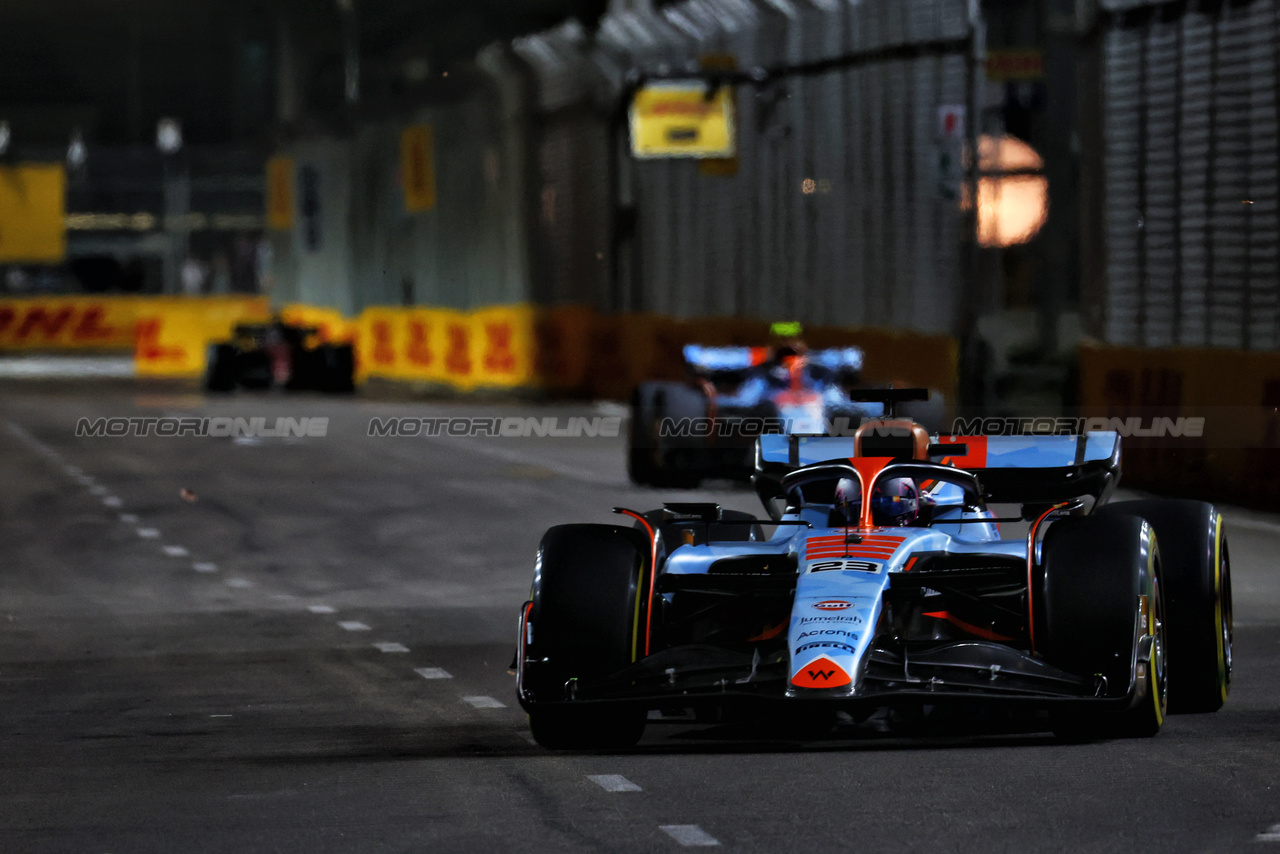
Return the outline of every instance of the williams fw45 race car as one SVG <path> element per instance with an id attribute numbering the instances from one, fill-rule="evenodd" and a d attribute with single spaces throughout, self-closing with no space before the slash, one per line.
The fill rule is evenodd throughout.
<path id="1" fill-rule="evenodd" d="M 229 392 L 238 387 L 253 389 L 281 388 L 289 390 L 308 390 L 328 392 L 350 392 L 354 390 L 354 357 L 352 344 L 322 341 L 318 327 L 293 325 L 278 319 L 267 323 L 241 324 L 235 327 L 232 341 L 210 345 L 208 352 L 204 387 L 209 392 Z"/>
<path id="2" fill-rule="evenodd" d="M 797 339 L 772 347 L 707 347 L 689 344 L 682 349 L 687 376 L 686 381 L 652 381 L 639 384 L 632 394 L 628 446 L 628 470 L 632 480 L 640 485 L 670 488 L 693 488 L 705 477 L 747 478 L 752 474 L 755 440 L 760 434 L 851 434 L 864 419 L 881 417 L 885 410 L 872 390 L 853 391 L 860 386 L 864 353 L 856 347 L 809 350 Z M 942 398 L 923 392 L 923 401 L 907 414 L 924 423 L 940 421 Z"/>
<path id="3" fill-rule="evenodd" d="M 811 737 L 829 732 L 841 710 L 859 722 L 886 706 L 903 720 L 1000 707 L 1064 738 L 1153 736 L 1169 712 L 1213 712 L 1226 701 L 1232 670 L 1232 604 L 1228 548 L 1221 515 L 1207 502 L 1156 499 L 1107 503 L 1119 477 L 1120 440 L 1114 432 L 1038 437 L 930 436 L 912 421 L 865 424 L 854 437 L 760 437 L 753 483 L 770 516 L 759 520 L 709 504 L 672 504 L 646 512 L 617 508 L 633 525 L 576 524 L 551 527 L 539 546 L 531 597 L 518 616 L 517 691 L 537 741 L 548 748 L 618 748 L 638 742 L 651 710 L 692 710 L 699 720 L 759 720 L 792 726 L 788 734 Z M 997 518 L 987 503 L 1021 505 L 1021 513 Z"/>

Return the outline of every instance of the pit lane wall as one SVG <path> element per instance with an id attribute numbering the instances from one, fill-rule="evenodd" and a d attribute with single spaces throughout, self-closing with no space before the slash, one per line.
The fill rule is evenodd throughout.
<path id="1" fill-rule="evenodd" d="M 425 390 L 468 392 L 485 389 L 525 389 L 565 396 L 626 399 L 636 383 L 648 379 L 677 379 L 684 376 L 680 350 L 685 343 L 759 345 L 769 340 L 768 322 L 741 318 L 680 319 L 648 313 L 604 314 L 584 305 L 541 307 L 525 304 L 500 305 L 467 311 L 425 307 L 368 307 L 353 319 L 332 308 L 292 303 L 276 310 L 286 322 L 319 328 L 322 341 L 354 343 L 358 383 L 381 382 L 399 383 Z M 199 378 L 205 370 L 208 344 L 229 339 L 236 323 L 267 321 L 273 313 L 266 297 L 51 297 L 0 300 L 0 351 L 134 351 L 138 374 L 144 377 Z M 957 344 L 950 336 L 828 326 L 808 326 L 804 337 L 811 346 L 857 345 L 865 351 L 864 377 L 871 382 L 897 382 L 934 388 L 954 401 L 957 369 Z"/>
<path id="2" fill-rule="evenodd" d="M 1130 435 L 1122 439 L 1123 484 L 1166 494 L 1266 507 L 1280 507 L 1280 353 L 1203 348 L 1153 349 L 1091 345 L 1079 348 L 1081 413 L 1088 417 L 1118 418 L 1152 435 Z M 1177 419 L 1204 419 L 1201 430 L 1194 426 L 1179 437 L 1159 426 L 1179 426 Z"/>

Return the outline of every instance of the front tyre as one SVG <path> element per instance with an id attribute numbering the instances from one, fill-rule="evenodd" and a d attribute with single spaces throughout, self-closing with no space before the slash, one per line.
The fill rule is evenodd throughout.
<path id="1" fill-rule="evenodd" d="M 646 725 L 647 711 L 642 708 L 618 707 L 596 707 L 580 708 L 550 707 L 538 708 L 529 709 L 528 715 L 531 734 L 537 743 L 545 748 L 559 750 L 592 749 L 623 749 L 635 746 L 642 736 Z"/>
<path id="2" fill-rule="evenodd" d="M 1138 517 L 1117 515 L 1106 517 L 1071 517 L 1052 524 L 1043 540 L 1040 586 L 1032 604 L 1038 648 L 1048 662 L 1078 675 L 1102 677 L 1106 698 L 1132 698 L 1126 710 L 1099 714 L 1086 710 L 1054 716 L 1054 732 L 1065 737 L 1148 737 L 1157 734 L 1164 721 L 1168 697 L 1166 617 L 1159 546 L 1153 529 Z"/>
<path id="3" fill-rule="evenodd" d="M 642 656 L 647 613 L 647 574 L 652 546 L 647 536 L 627 527 L 595 524 L 557 525 L 546 532 L 540 546 L 527 622 L 522 622 L 524 653 L 519 689 L 523 705 L 529 713 L 532 733 L 539 744 L 553 749 L 614 748 L 633 745 L 644 731 L 645 709 L 588 702 L 576 705 L 578 688 L 623 669 Z"/>

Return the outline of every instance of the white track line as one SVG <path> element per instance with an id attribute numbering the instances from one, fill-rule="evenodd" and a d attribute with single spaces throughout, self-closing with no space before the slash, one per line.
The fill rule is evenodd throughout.
<path id="1" fill-rule="evenodd" d="M 216 564 L 211 562 L 196 562 L 191 565 L 196 572 L 209 573 L 216 572 L 218 568 Z"/>
<path id="2" fill-rule="evenodd" d="M 232 578 L 225 581 L 227 586 L 239 589 L 246 589 L 255 586 L 254 582 L 246 579 L 238 578 Z"/>
<path id="3" fill-rule="evenodd" d="M 346 631 L 370 631 L 371 627 L 361 622 L 355 621 L 341 621 L 337 624 Z"/>
<path id="4" fill-rule="evenodd" d="M 621 775 L 611 774 L 603 775 L 587 775 L 587 778 L 608 792 L 640 792 L 642 788 Z"/>
<path id="5" fill-rule="evenodd" d="M 415 668 L 415 672 L 423 678 L 428 680 L 443 679 L 452 679 L 452 675 L 442 668 L 429 667 L 427 668 Z"/>
<path id="6" fill-rule="evenodd" d="M 139 518 L 136 514 L 128 513 L 123 513 L 118 516 L 120 522 L 133 525 L 139 523 Z"/>
<path id="7" fill-rule="evenodd" d="M 146 539 L 158 539 L 161 535 L 158 529 L 146 527 L 147 528 L 139 528 L 136 532 L 139 537 Z"/>
<path id="8" fill-rule="evenodd" d="M 102 498 L 102 504 L 108 508 L 117 509 L 123 506 L 123 501 L 119 497 L 113 496 L 106 496 Z"/>
<path id="9" fill-rule="evenodd" d="M 722 843 L 696 825 L 664 825 L 659 828 L 681 845 L 686 847 L 705 846 L 718 846 Z"/>
<path id="10" fill-rule="evenodd" d="M 174 545 L 166 545 L 162 547 L 164 552 L 167 556 L 174 557 L 185 557 L 189 556 L 189 552 L 185 547 Z"/>
<path id="11" fill-rule="evenodd" d="M 505 704 L 492 697 L 486 696 L 463 696 L 463 701 L 478 709 L 487 709 L 506 708 Z"/>
<path id="12" fill-rule="evenodd" d="M 1234 517 L 1228 516 L 1226 519 L 1226 526 L 1228 530 L 1232 528 L 1238 528 L 1263 532 L 1273 534 L 1280 534 L 1280 524 L 1259 520 Z"/>
<path id="13" fill-rule="evenodd" d="M 1260 833 L 1255 837 L 1255 841 L 1260 842 L 1280 842 L 1280 824 L 1272 824 L 1267 831 Z"/>
<path id="14" fill-rule="evenodd" d="M 407 653 L 410 651 L 408 647 L 396 642 L 377 642 L 372 645 L 383 653 Z"/>
<path id="15" fill-rule="evenodd" d="M 108 491 L 106 487 L 101 485 L 95 485 L 89 488 L 90 494 L 97 496 L 105 496 Z"/>
<path id="16" fill-rule="evenodd" d="M 330 606 L 321 604 L 317 604 L 308 606 L 307 610 L 314 614 L 331 614 L 336 613 L 336 609 Z"/>

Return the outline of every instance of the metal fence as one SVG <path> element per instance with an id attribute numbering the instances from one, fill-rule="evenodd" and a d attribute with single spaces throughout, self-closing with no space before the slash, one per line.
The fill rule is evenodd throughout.
<path id="1" fill-rule="evenodd" d="M 299 227 L 275 238 L 278 295 L 358 310 L 365 305 L 410 302 L 466 307 L 496 302 L 585 303 L 607 310 L 648 311 L 684 317 L 733 315 L 955 333 L 964 301 L 964 223 L 967 217 L 943 159 L 957 156 L 956 142 L 939 136 L 939 110 L 971 101 L 971 3 L 966 0 L 691 0 L 657 9 L 638 1 L 613 10 L 590 35 L 574 22 L 482 52 L 471 93 L 461 102 L 423 110 L 401 122 L 364 128 L 350 138 L 300 140 L 289 153 L 318 180 L 320 243 L 299 240 Z M 690 159 L 635 161 L 627 155 L 623 106 L 634 75 L 696 74 L 707 65 L 776 71 L 764 83 L 735 87 L 738 156 L 710 166 Z M 426 213 L 406 214 L 399 195 L 396 133 L 408 121 L 430 122 L 436 130 L 437 207 Z"/>
<path id="2" fill-rule="evenodd" d="M 1108 343 L 1154 347 L 1202 346 L 1267 350 L 1280 349 L 1280 305 L 1277 280 L 1278 200 L 1277 90 L 1280 85 L 1280 4 L 1273 0 L 1195 4 L 1104 0 L 1102 57 L 1105 277 L 1103 334 Z"/>

